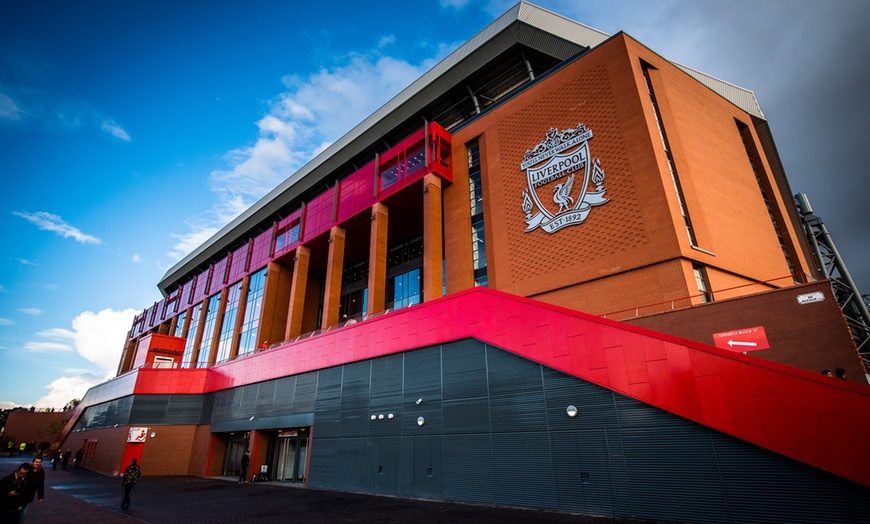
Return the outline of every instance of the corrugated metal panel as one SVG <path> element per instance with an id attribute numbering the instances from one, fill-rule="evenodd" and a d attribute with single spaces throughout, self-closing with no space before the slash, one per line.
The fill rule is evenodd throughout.
<path id="1" fill-rule="evenodd" d="M 489 402 L 489 397 L 472 398 L 443 402 L 442 406 L 444 419 L 443 426 L 443 434 L 478 433 L 489 433 L 491 429 Z"/>
<path id="2" fill-rule="evenodd" d="M 294 413 L 315 412 L 315 400 L 319 373 L 308 373 L 297 377 L 295 395 L 295 399 L 293 409 Z"/>
<path id="3" fill-rule="evenodd" d="M 338 449 L 337 453 L 336 464 L 338 474 L 334 488 L 342 490 L 363 492 L 369 490 L 369 468 L 368 463 L 370 443 L 369 439 L 356 438 L 352 439 L 339 439 L 337 445 Z"/>
<path id="4" fill-rule="evenodd" d="M 293 412 L 296 389 L 296 375 L 290 377 L 286 377 L 276 380 L 275 397 L 274 408 L 276 413 L 284 413 Z"/>
<path id="5" fill-rule="evenodd" d="M 724 98 L 751 115 L 764 119 L 765 118 L 753 91 L 738 86 L 675 62 L 670 62 Z"/>
<path id="6" fill-rule="evenodd" d="M 310 446 L 311 459 L 308 474 L 308 478 L 309 486 L 314 488 L 331 489 L 335 488 L 338 475 L 337 461 L 338 451 L 338 440 L 334 438 L 321 438 L 318 431 L 315 435 L 316 441 L 316 445 Z"/>
<path id="7" fill-rule="evenodd" d="M 247 418 L 255 415 L 256 406 L 259 388 L 259 384 L 251 384 L 238 388 L 240 392 L 238 411 L 240 418 Z"/>
<path id="8" fill-rule="evenodd" d="M 538 432 L 507 433 L 492 436 L 492 445 L 495 500 L 496 504 L 513 505 L 520 505 L 525 507 L 555 509 L 556 505 L 552 457 L 550 453 L 548 434 L 539 430 Z"/>
<path id="9" fill-rule="evenodd" d="M 372 361 L 370 403 L 373 410 L 381 407 L 388 407 L 398 411 L 402 402 L 403 378 L 403 357 L 400 353 Z"/>
<path id="10" fill-rule="evenodd" d="M 442 352 L 443 372 L 443 393 L 445 401 L 449 400 L 476 397 L 483 397 L 487 396 L 486 362 L 485 345 L 475 340 L 464 340 L 443 346 Z"/>
<path id="11" fill-rule="evenodd" d="M 138 395 L 134 397 L 133 405 L 130 414 L 130 424 L 149 424 L 155 421 L 163 420 L 165 416 L 169 401 L 169 395 Z"/>
<path id="12" fill-rule="evenodd" d="M 399 494 L 399 481 L 400 477 L 399 458 L 399 438 L 376 438 L 371 440 L 370 483 L 370 491 L 377 494 L 394 496 Z"/>
<path id="13" fill-rule="evenodd" d="M 256 401 L 255 410 L 255 415 L 258 417 L 265 417 L 273 415 L 274 411 L 276 388 L 276 381 L 268 381 L 259 384 Z"/>
<path id="14" fill-rule="evenodd" d="M 490 436 L 486 435 L 444 435 L 443 440 L 442 460 L 443 464 L 443 496 L 445 500 L 472 502 L 492 504 L 495 500 L 493 478 L 492 447 Z"/>
<path id="15" fill-rule="evenodd" d="M 167 407 L 164 423 L 168 425 L 179 424 L 197 424 L 201 417 L 204 395 L 171 395 Z"/>
<path id="16" fill-rule="evenodd" d="M 337 367 L 320 371 L 317 384 L 316 397 L 316 405 L 314 422 L 317 434 L 329 438 L 338 436 L 339 428 L 341 399 L 342 367 Z M 297 401 L 301 399 L 297 393 Z"/>

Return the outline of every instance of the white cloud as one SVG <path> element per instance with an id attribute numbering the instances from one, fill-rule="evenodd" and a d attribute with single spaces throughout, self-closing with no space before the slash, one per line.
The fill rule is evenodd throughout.
<path id="1" fill-rule="evenodd" d="M 70 345 L 56 342 L 26 342 L 23 346 L 25 350 L 32 352 L 39 352 L 58 351 L 67 352 L 73 349 Z"/>
<path id="2" fill-rule="evenodd" d="M 18 261 L 21 265 L 26 265 L 35 266 L 37 265 L 33 262 L 29 261 L 25 259 L 19 258 Z"/>
<path id="3" fill-rule="evenodd" d="M 48 393 L 36 401 L 33 405 L 39 408 L 53 407 L 60 408 L 73 399 L 81 399 L 90 388 L 100 383 L 105 379 L 89 373 L 84 373 L 69 377 L 62 377 L 55 380 L 45 386 Z"/>
<path id="4" fill-rule="evenodd" d="M 379 48 L 382 48 L 395 42 L 395 36 L 393 35 L 386 35 L 379 40 L 378 45 Z"/>
<path id="5" fill-rule="evenodd" d="M 40 230 L 52 231 L 65 238 L 72 238 L 81 243 L 86 244 L 101 244 L 102 242 L 99 238 L 86 234 L 67 223 L 60 217 L 51 213 L 43 212 L 30 213 L 26 212 L 13 212 L 14 215 L 21 217 L 37 226 Z"/>
<path id="6" fill-rule="evenodd" d="M 98 368 L 97 373 L 79 369 L 67 369 L 63 371 L 71 376 L 60 377 L 46 386 L 48 393 L 33 404 L 38 407 L 61 407 L 73 398 L 81 398 L 90 387 L 112 378 L 115 374 L 127 333 L 137 312 L 132 309 L 120 310 L 105 309 L 96 313 L 88 311 L 79 314 L 72 322 L 72 329 L 54 328 L 38 332 L 37 336 L 48 339 L 48 342 L 28 342 L 24 348 L 31 351 L 64 350 L 69 351 L 73 350 Z"/>
<path id="7" fill-rule="evenodd" d="M 344 65 L 330 69 L 322 69 L 308 76 L 288 76 L 283 79 L 287 90 L 272 101 L 269 112 L 257 122 L 258 137 L 251 145 L 229 151 L 225 157 L 227 167 L 210 173 L 211 189 L 219 199 L 207 217 L 188 224 L 189 233 L 171 235 L 177 240 L 168 256 L 179 260 L 210 238 L 222 227 L 275 187 L 413 81 L 434 64 L 434 59 L 415 65 L 399 59 L 377 55 L 354 55 L 345 57 Z M 388 36 L 381 40 L 382 45 L 393 43 L 394 37 Z"/>
<path id="8" fill-rule="evenodd" d="M 7 120 L 16 121 L 20 120 L 22 111 L 14 101 L 8 96 L 0 92 L 0 120 Z"/>
<path id="9" fill-rule="evenodd" d="M 0 326 L 12 326 L 17 324 L 13 321 L 13 320 L 5 318 L 0 318 Z"/>
<path id="10" fill-rule="evenodd" d="M 43 312 L 44 311 L 38 308 L 19 308 L 18 311 L 28 315 L 34 316 L 38 316 L 42 314 Z"/>
<path id="11" fill-rule="evenodd" d="M 112 121 L 103 121 L 101 127 L 102 130 L 119 139 L 126 142 L 130 142 L 131 138 L 127 132 L 119 125 Z"/>
<path id="12" fill-rule="evenodd" d="M 135 254 L 134 254 L 132 258 L 132 262 L 137 263 L 141 263 L 142 261 L 142 260 L 141 256 L 137 253 Z"/>

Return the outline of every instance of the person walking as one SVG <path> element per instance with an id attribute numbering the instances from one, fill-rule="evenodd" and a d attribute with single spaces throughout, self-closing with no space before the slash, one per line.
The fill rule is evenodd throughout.
<path id="1" fill-rule="evenodd" d="M 45 471 L 42 466 L 43 458 L 41 455 L 36 455 L 30 465 L 30 470 L 27 474 L 26 478 L 27 484 L 27 490 L 25 498 L 25 505 L 21 511 L 18 523 L 24 523 L 24 519 L 30 504 L 35 498 L 40 504 L 44 498 L 44 487 Z"/>
<path id="2" fill-rule="evenodd" d="M 62 469 L 64 469 L 65 470 L 71 456 L 71 449 L 70 451 L 69 449 L 62 453 L 61 464 L 62 462 Z"/>
<path id="3" fill-rule="evenodd" d="M 80 449 L 75 455 L 74 460 L 74 464 L 75 468 L 78 468 L 81 464 L 82 461 L 84 457 L 84 449 Z"/>
<path id="4" fill-rule="evenodd" d="M 246 481 L 247 473 L 250 461 L 250 451 L 247 449 L 241 459 L 241 470 L 238 483 L 243 485 Z"/>
<path id="5" fill-rule="evenodd" d="M 121 507 L 124 510 L 128 510 L 131 501 L 130 497 L 130 493 L 141 474 L 141 470 L 136 458 L 133 458 L 130 465 L 125 470 L 122 476 L 123 478 L 122 483 L 124 490 L 124 496 Z"/>
<path id="6" fill-rule="evenodd" d="M 30 469 L 30 464 L 26 463 L 22 463 L 14 472 L 0 479 L 0 523 L 17 523 L 21 520 L 22 513 L 27 503 L 26 499 L 29 487 L 27 481 L 27 475 Z"/>

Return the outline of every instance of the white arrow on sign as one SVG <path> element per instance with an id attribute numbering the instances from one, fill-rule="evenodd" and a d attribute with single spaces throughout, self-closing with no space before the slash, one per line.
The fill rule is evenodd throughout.
<path id="1" fill-rule="evenodd" d="M 746 342 L 730 340 L 726 343 L 732 347 L 736 345 L 741 346 L 756 346 L 759 345 L 755 342 Z"/>

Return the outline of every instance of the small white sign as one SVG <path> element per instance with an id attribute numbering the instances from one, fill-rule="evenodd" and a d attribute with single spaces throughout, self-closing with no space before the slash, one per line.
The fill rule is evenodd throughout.
<path id="1" fill-rule="evenodd" d="M 145 442 L 147 432 L 147 428 L 143 427 L 131 427 L 128 432 L 128 436 L 127 443 L 141 443 Z"/>
<path id="2" fill-rule="evenodd" d="M 798 295 L 797 298 L 798 303 L 802 305 L 811 303 L 820 302 L 824 300 L 824 295 L 822 291 Z"/>

